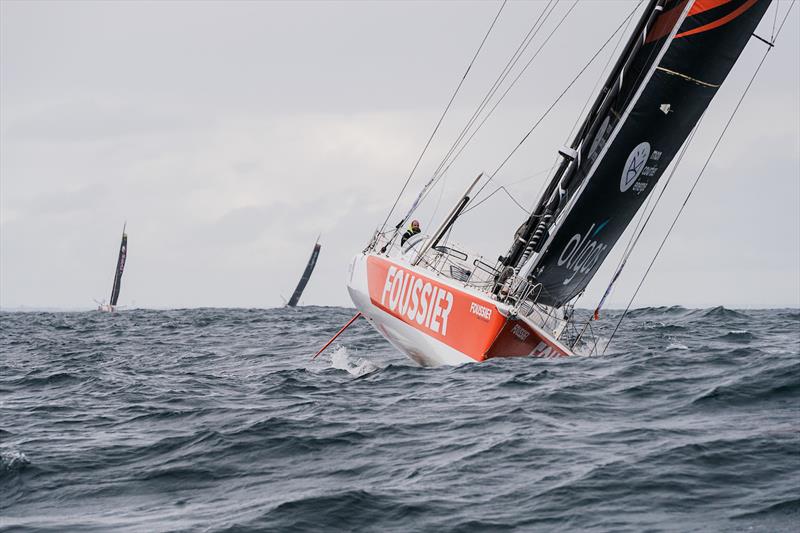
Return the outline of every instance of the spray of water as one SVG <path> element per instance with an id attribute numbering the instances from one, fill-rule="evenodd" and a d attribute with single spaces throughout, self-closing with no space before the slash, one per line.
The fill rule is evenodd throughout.
<path id="1" fill-rule="evenodd" d="M 381 367 L 370 361 L 350 354 L 346 347 L 337 347 L 333 352 L 331 356 L 331 367 L 337 369 L 346 371 L 353 376 L 358 377 L 374 372 L 381 369 Z"/>

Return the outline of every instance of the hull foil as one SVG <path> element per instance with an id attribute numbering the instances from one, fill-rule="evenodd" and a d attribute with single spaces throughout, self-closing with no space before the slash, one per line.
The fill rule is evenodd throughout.
<path id="1" fill-rule="evenodd" d="M 427 268 L 412 265 L 404 259 L 367 253 L 356 256 L 349 267 L 348 290 L 355 306 L 389 342 L 415 362 L 423 366 L 455 365 L 471 362 L 478 362 L 497 357 L 553 357 L 571 355 L 571 351 L 532 319 L 518 315 L 510 308 L 494 300 L 486 293 L 476 290 Z"/>

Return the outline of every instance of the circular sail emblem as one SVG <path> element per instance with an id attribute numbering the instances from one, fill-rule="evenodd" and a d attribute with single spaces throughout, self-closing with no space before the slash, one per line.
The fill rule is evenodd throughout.
<path id="1" fill-rule="evenodd" d="M 620 191 L 625 192 L 634 184 L 642 172 L 650 155 L 651 148 L 649 142 L 642 142 L 634 148 L 627 160 L 624 167 L 620 182 Z"/>

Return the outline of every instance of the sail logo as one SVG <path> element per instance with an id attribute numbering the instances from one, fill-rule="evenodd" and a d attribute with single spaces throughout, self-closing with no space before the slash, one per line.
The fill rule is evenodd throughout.
<path id="1" fill-rule="evenodd" d="M 393 266 L 389 266 L 380 301 L 382 306 L 388 309 L 399 318 L 415 321 L 419 325 L 429 329 L 433 332 L 446 336 L 447 332 L 448 319 L 453 308 L 454 298 L 452 292 L 423 279 L 412 272 L 408 272 Z"/>
<path id="2" fill-rule="evenodd" d="M 647 142 L 642 142 L 633 149 L 628 158 L 623 169 L 620 181 L 620 191 L 625 192 L 632 187 L 642 173 L 646 163 L 650 157 L 651 145 Z"/>
<path id="3" fill-rule="evenodd" d="M 609 247 L 595 238 L 610 220 L 608 219 L 595 228 L 594 222 L 585 235 L 576 234 L 567 242 L 558 259 L 558 265 L 567 269 L 573 271 L 573 275 L 563 281 L 563 285 L 569 285 L 578 273 L 585 274 L 591 271 L 598 261 L 603 253 Z"/>

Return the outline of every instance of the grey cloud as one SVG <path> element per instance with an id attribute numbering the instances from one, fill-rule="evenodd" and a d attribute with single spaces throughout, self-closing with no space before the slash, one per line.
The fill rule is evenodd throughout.
<path id="1" fill-rule="evenodd" d="M 77 306 L 107 292 L 122 222 L 129 222 L 130 250 L 122 301 L 155 306 L 280 306 L 278 294 L 290 292 L 318 234 L 324 249 L 304 300 L 313 304 L 350 305 L 343 279 L 348 263 L 382 222 L 498 7 L 497 2 L 157 2 L 41 2 L 0 2 L 0 151 L 0 305 Z M 642 305 L 668 303 L 687 305 L 798 301 L 796 272 L 800 269 L 798 77 L 796 16 L 789 22 L 659 261 L 639 300 Z M 493 171 L 629 10 L 628 2 L 583 2 L 579 15 L 570 18 L 453 167 L 418 215 L 432 226 L 480 170 Z M 411 203 L 543 6 L 538 2 L 510 2 L 388 224 L 394 224 Z M 754 42 L 709 112 L 710 128 L 698 138 L 643 247 L 637 254 L 608 305 L 624 305 L 763 50 Z M 601 73 L 594 67 L 575 85 L 486 190 L 504 183 L 525 206 L 533 203 L 545 176 L 518 182 L 549 166 Z M 492 259 L 504 251 L 524 214 L 499 194 L 460 222 L 454 237 Z M 591 287 L 584 300 L 591 306 L 606 287 L 604 280 Z M 58 280 L 51 275 L 51 262 L 59 262 Z"/>

